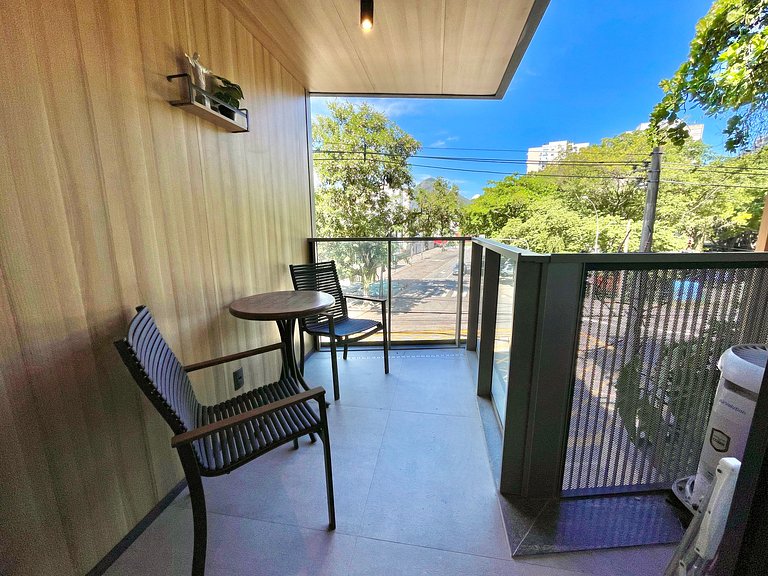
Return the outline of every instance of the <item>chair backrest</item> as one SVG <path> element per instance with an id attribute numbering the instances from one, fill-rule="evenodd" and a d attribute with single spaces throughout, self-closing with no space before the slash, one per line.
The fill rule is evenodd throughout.
<path id="1" fill-rule="evenodd" d="M 343 295 L 338 276 L 335 261 L 293 265 L 289 265 L 293 284 L 295 290 L 304 290 L 321 291 L 332 295 L 336 302 L 330 307 L 324 310 L 324 314 L 332 315 L 335 321 L 348 318 L 348 313 L 346 301 Z M 328 323 L 324 317 L 312 316 L 301 321 L 308 326 Z"/>
<path id="2" fill-rule="evenodd" d="M 127 338 L 114 342 L 122 358 L 138 385 L 169 425 L 176 435 L 197 427 L 203 410 L 194 393 L 191 383 L 185 370 L 162 336 L 148 308 L 141 306 L 130 324 Z"/>

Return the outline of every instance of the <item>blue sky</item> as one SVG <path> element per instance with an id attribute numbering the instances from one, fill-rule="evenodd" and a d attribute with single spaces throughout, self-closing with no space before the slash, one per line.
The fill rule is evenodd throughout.
<path id="1" fill-rule="evenodd" d="M 659 81 L 670 76 L 686 57 L 696 23 L 710 7 L 712 0 L 650 0 L 642 2 L 595 0 L 588 2 L 573 0 L 552 0 L 503 100 L 395 99 L 365 99 L 387 114 L 426 147 L 442 148 L 461 147 L 523 150 L 554 140 L 594 143 L 633 128 L 647 120 L 650 111 L 661 95 Z M 462 194 L 467 197 L 480 193 L 489 179 L 498 179 L 504 176 L 456 172 L 431 168 L 413 167 L 416 182 L 428 177 L 443 176 L 459 185 Z M 687 117 L 690 122 L 704 121 L 704 142 L 723 152 L 722 120 L 705 118 L 694 109 Z M 525 158 L 525 152 L 478 152 L 429 149 L 422 154 Z M 494 166 L 414 159 L 416 163 L 466 168 L 504 169 Z M 322 114 L 326 109 L 326 98 L 313 98 L 312 114 Z"/>

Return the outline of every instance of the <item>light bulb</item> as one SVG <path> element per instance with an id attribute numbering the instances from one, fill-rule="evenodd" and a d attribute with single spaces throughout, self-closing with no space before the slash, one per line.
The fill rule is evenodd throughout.
<path id="1" fill-rule="evenodd" d="M 360 25 L 362 29 L 366 32 L 370 31 L 373 27 L 374 8 L 373 4 L 373 0 L 361 0 L 360 5 Z"/>

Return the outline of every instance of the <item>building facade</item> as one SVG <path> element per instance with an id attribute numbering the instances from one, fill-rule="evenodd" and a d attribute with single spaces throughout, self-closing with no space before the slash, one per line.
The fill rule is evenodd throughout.
<path id="1" fill-rule="evenodd" d="M 587 143 L 575 143 L 566 140 L 562 141 L 553 141 L 538 147 L 529 148 L 527 154 L 526 169 L 526 173 L 533 173 L 542 170 L 547 164 L 564 158 L 568 153 L 577 152 L 590 145 Z"/>

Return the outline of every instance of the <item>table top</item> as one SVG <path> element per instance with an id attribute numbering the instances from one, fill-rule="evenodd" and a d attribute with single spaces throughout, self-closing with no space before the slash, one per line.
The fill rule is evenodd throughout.
<path id="1" fill-rule="evenodd" d="M 295 318 L 301 318 L 315 314 L 333 305 L 335 301 L 334 297 L 327 293 L 316 291 L 277 291 L 250 296 L 239 299 L 231 303 L 229 309 L 231 314 L 239 318 L 251 320 L 281 320 Z"/>

